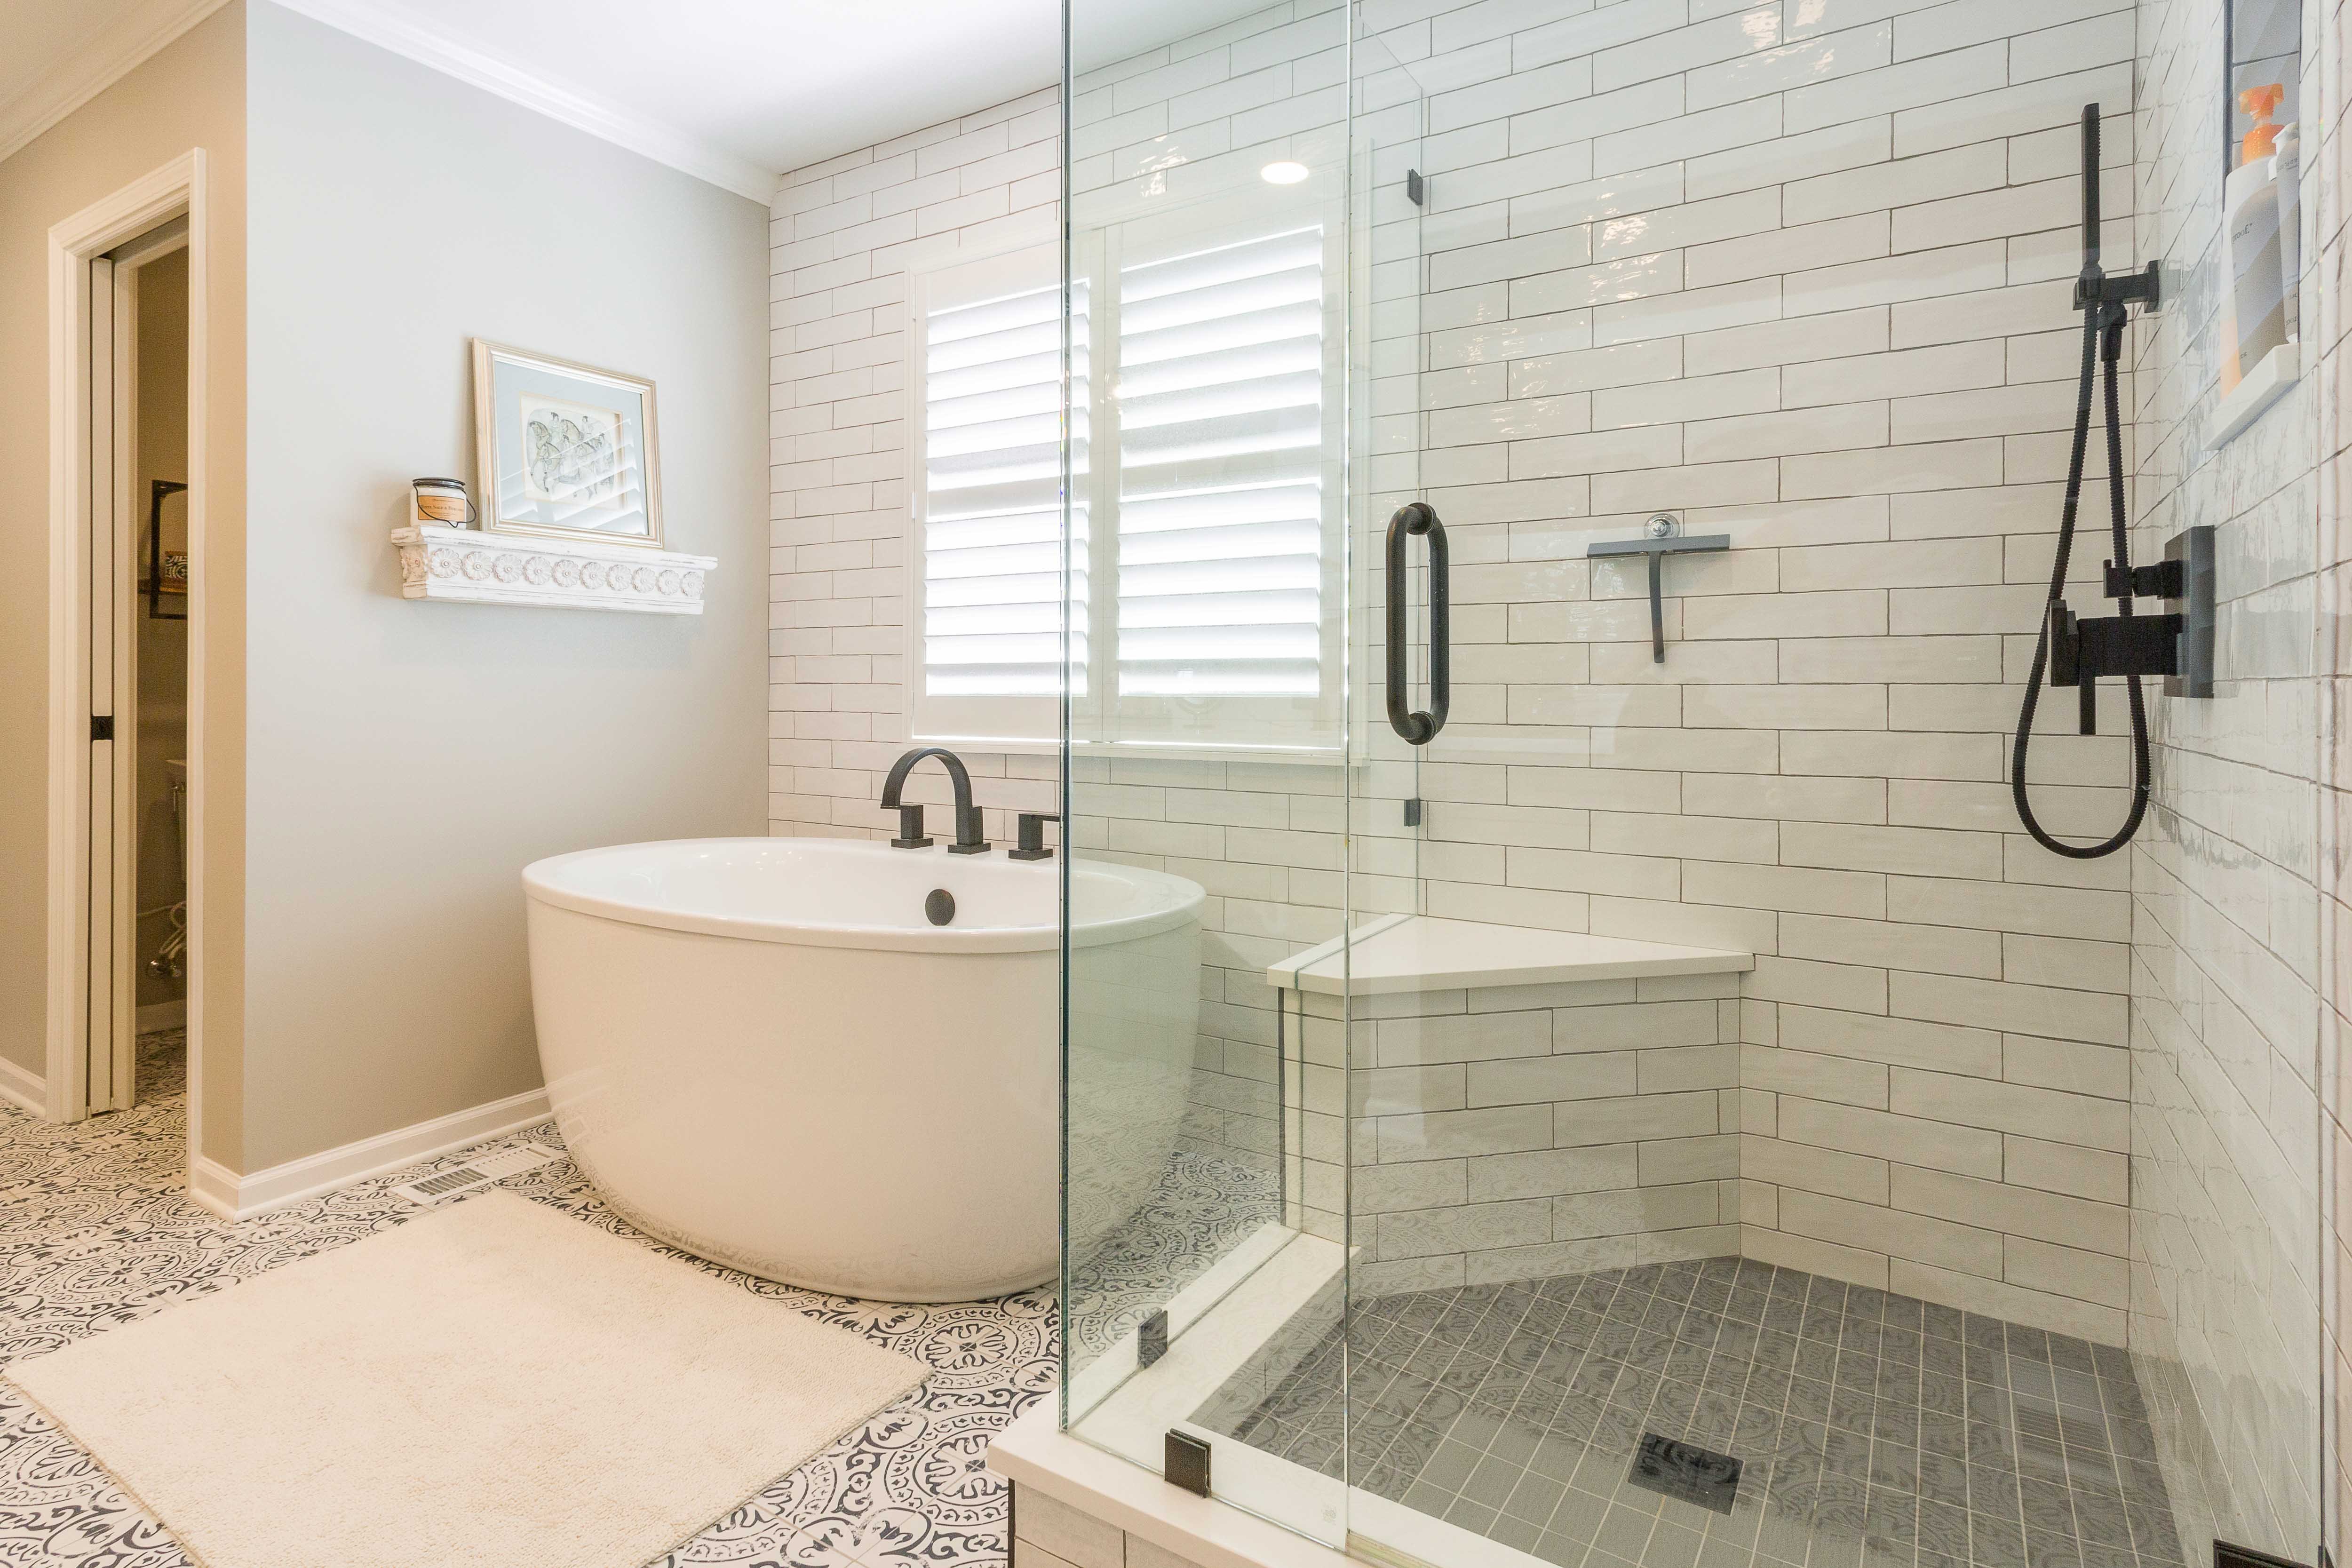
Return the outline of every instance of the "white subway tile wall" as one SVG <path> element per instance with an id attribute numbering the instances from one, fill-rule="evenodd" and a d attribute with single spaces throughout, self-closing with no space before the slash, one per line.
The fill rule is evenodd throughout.
<path id="1" fill-rule="evenodd" d="M 1749 949 L 1762 955 L 1738 998 L 1737 1091 L 1703 1088 L 1738 1157 L 1717 1213 L 1749 1255 L 2117 1343 L 2128 1321 L 2132 863 L 2063 861 L 2031 844 L 2009 809 L 2005 761 L 2054 532 L 2073 396 L 2075 117 L 2085 100 L 2105 104 L 2109 254 L 2133 252 L 2133 11 L 2127 0 L 1755 5 L 1627 0 L 1547 21 L 1556 8 L 1370 0 L 1363 16 L 1426 94 L 1427 208 L 1409 210 L 1389 168 L 1375 196 L 1375 300 L 1420 299 L 1412 338 L 1375 338 L 1370 510 L 1423 494 L 1447 518 L 1455 559 L 1455 721 L 1415 771 L 1381 737 L 1360 793 L 1430 802 L 1422 837 L 1359 812 L 1357 904 Z M 1058 106 L 1045 92 L 788 175 L 775 202 L 772 830 L 876 835 L 880 773 L 906 743 L 904 300 L 908 270 L 1054 236 Z M 1192 876 L 1211 893 L 1195 1144 L 1268 1156 L 1277 1148 L 1276 1012 L 1263 964 L 1341 929 L 1339 769 L 1141 759 L 1089 765 L 1076 781 L 1080 847 Z M 1149 179 L 1158 159 L 1251 158 L 1332 117 L 1336 35 L 1328 5 L 1300 0 L 1090 78 L 1075 106 L 1082 180 Z M 2108 703 L 2099 737 L 2074 737 L 2066 703 L 2046 704 L 2033 754 L 2043 817 L 2066 834 L 2105 834 L 2126 806 L 2121 703 Z M 1642 572 L 1583 558 L 1664 508 L 1735 548 L 1667 567 L 1667 662 L 1653 665 Z M 1056 799 L 1052 757 L 969 755 L 992 837 Z M 1444 1172 L 1364 1171 L 1402 1205 L 1380 1217 L 1455 1208 Z M 1444 1225 L 1397 1219 L 1414 1268 L 1468 1268 L 1488 1246 L 1444 1248 Z M 1313 1110 L 1287 1132 L 1294 1154 L 1335 1160 L 1337 1122 Z M 1574 1163 L 1554 1113 L 1547 1141 L 1474 1157 Z M 1333 1226 L 1333 1183 L 1298 1172 L 1312 1220 Z M 1473 1198 L 1465 1149 L 1462 1205 L 1529 1203 L 1504 1180 Z M 1407 1074 L 1363 1091 L 1444 1096 L 1454 1086 Z M 2260 908 L 2260 883 L 2236 877 L 2221 908 Z"/>
<path id="2" fill-rule="evenodd" d="M 1419 771 L 1428 825 L 1419 868 L 1429 912 L 1750 948 L 1760 955 L 1741 991 L 1738 1217 L 1748 1255 L 2113 1342 L 2126 1334 L 2130 900 L 2127 859 L 2085 864 L 2050 855 L 2020 829 L 2005 782 L 2066 466 L 2079 340 L 2070 292 L 2079 228 L 2081 107 L 2105 108 L 2105 242 L 2125 256 L 2132 230 L 2133 12 L 2129 4 L 1625 4 L 1559 10 L 1372 0 L 1363 9 L 1402 68 L 1430 88 L 1417 242 L 1401 227 L 1382 256 L 1419 254 L 1422 362 L 1393 359 L 1373 438 L 1374 516 L 1410 495 L 1435 504 L 1452 533 L 1455 575 L 1454 721 Z M 2071 704 L 2045 705 L 2034 751 L 2041 808 L 2062 830 L 2104 837 L 2127 805 L 2121 703 L 2073 734 Z M 1588 542 L 1634 534 L 1654 510 L 1732 549 L 1668 563 L 1664 664 L 1653 663 L 1643 563 L 1587 562 Z"/>
<path id="3" fill-rule="evenodd" d="M 2322 1368 L 2344 1364 L 2325 1271 L 2346 1278 L 2341 1231 L 2320 1256 L 2323 1214 L 2341 1217 L 2322 1179 L 2323 1148 L 2344 1150 L 2344 1106 L 2332 1059 L 2336 1009 L 2322 1006 L 2344 876 L 2322 847 L 2340 840 L 2342 765 L 2321 736 L 2335 721 L 2324 674 L 2342 668 L 2337 633 L 2343 555 L 2327 475 L 2341 461 L 2336 407 L 2341 301 L 2340 127 L 2305 132 L 2305 228 L 2304 341 L 2323 363 L 2253 426 L 2218 451 L 2206 447 L 2217 390 L 2222 162 L 2213 110 L 2223 100 L 2222 0 L 2145 0 L 2140 9 L 2139 197 L 2134 257 L 2163 260 L 2171 303 L 2137 336 L 2138 560 L 2189 523 L 2215 524 L 2221 605 L 2216 700 L 2156 705 L 2158 801 L 2135 853 L 2132 942 L 2130 1337 L 2143 1384 L 2165 1408 L 2156 1425 L 2174 1505 L 2195 1549 L 2209 1533 L 2308 1562 L 2325 1486 L 2342 1497 L 2342 1478 L 2321 1476 Z M 2300 103 L 2338 112 L 2342 14 L 2336 4 L 2305 4 Z"/>
<path id="4" fill-rule="evenodd" d="M 2304 185 L 2313 214 L 2310 273 L 2304 296 L 2306 342 L 2318 352 L 2314 395 L 2318 405 L 2318 667 L 2327 689 L 2316 707 L 2321 791 L 2314 828 L 2320 844 L 2317 950 L 2323 979 L 2317 1053 L 2322 1117 L 2316 1150 L 2322 1242 L 2317 1265 L 2323 1342 L 2319 1404 L 2325 1438 L 2314 1495 L 2322 1501 L 2323 1545 L 2336 1562 L 2344 1559 L 2346 1508 L 2352 1503 L 2352 1467 L 2341 1403 L 2352 1387 L 2352 1334 L 2345 1321 L 2347 1291 L 2324 1282 L 2352 1278 L 2352 1203 L 2344 1202 L 2336 1183 L 2352 1162 L 2352 1089 L 2340 1065 L 2347 1003 L 2342 943 L 2352 931 L 2340 827 L 2352 804 L 2352 757 L 2345 750 L 2352 730 L 2341 718 L 2347 709 L 2344 609 L 2352 603 L 2351 552 L 2343 533 L 2343 499 L 2352 470 L 2344 418 L 2346 302 L 2346 139 L 2341 86 L 2351 16 L 2343 0 L 2309 0 L 2305 58 L 2317 60 L 2321 81 L 2334 89 L 2321 102 L 2315 147 L 2307 156 L 2315 175 Z"/>

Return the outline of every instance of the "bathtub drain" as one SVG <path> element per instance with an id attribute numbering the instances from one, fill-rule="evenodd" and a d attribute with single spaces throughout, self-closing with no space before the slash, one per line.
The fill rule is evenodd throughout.
<path id="1" fill-rule="evenodd" d="M 945 926 L 954 918 L 955 900 L 945 889 L 935 889 L 927 897 L 923 907 L 928 919 L 934 926 Z"/>

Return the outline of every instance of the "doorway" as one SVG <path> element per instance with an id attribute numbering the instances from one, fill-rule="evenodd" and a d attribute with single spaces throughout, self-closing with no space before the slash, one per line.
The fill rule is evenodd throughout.
<path id="1" fill-rule="evenodd" d="M 203 347 L 202 154 L 193 153 L 52 228 L 51 792 L 49 1036 L 46 1113 L 59 1122 L 124 1110 L 195 1081 L 200 994 L 201 770 Z M 192 1092 L 189 1115 L 192 1150 L 197 1113 Z"/>
<path id="2" fill-rule="evenodd" d="M 90 1108 L 129 1109 L 162 1087 L 175 1088 L 184 1072 L 186 963 L 185 841 L 189 542 L 187 534 L 188 282 L 187 224 L 184 216 L 140 237 L 93 265 L 110 271 L 112 351 L 116 364 L 110 446 L 116 472 L 110 579 L 92 598 L 110 601 L 117 649 L 128 661 L 113 669 L 113 820 L 93 814 L 93 870 L 107 862 L 117 889 L 104 957 L 93 963 L 93 995 L 101 972 L 110 982 L 112 1005 L 93 1009 Z"/>

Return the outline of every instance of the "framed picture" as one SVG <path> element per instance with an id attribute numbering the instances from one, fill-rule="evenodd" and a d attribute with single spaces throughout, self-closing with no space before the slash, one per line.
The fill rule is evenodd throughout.
<path id="1" fill-rule="evenodd" d="M 650 381 L 477 339 L 473 341 L 479 525 L 493 531 L 584 538 L 656 548 L 662 546 L 655 391 Z"/>
<path id="2" fill-rule="evenodd" d="M 189 559 L 186 548 L 184 510 L 171 538 L 183 547 L 177 550 L 166 548 L 165 500 L 173 495 L 184 495 L 188 487 L 184 482 L 157 479 L 151 480 L 151 500 L 144 552 L 143 588 L 149 619 L 188 619 Z"/>

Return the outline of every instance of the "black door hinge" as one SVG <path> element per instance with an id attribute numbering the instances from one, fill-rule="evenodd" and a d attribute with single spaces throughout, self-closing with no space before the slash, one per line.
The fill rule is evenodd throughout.
<path id="1" fill-rule="evenodd" d="M 1204 1498 L 1211 1494 L 1211 1445 L 1205 1440 L 1171 1427 L 1164 1436 L 1163 1480 Z"/>
<path id="2" fill-rule="evenodd" d="M 110 715 L 92 715 L 90 721 L 90 739 L 93 742 L 104 741 L 110 742 L 114 739 L 114 717 Z"/>

